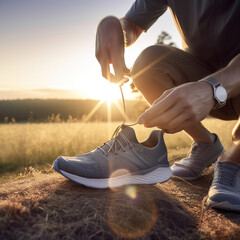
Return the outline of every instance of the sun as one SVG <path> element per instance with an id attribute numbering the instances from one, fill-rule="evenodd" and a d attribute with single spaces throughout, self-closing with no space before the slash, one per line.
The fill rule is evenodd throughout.
<path id="1" fill-rule="evenodd" d="M 94 97 L 92 98 L 98 99 L 104 102 L 110 103 L 115 102 L 119 99 L 121 98 L 121 96 L 118 85 L 105 81 L 103 81 L 99 84 L 98 82 L 97 86 L 94 87 L 94 89 L 91 89 L 91 95 Z"/>
<path id="2" fill-rule="evenodd" d="M 102 102 L 111 103 L 118 102 L 122 98 L 120 90 L 118 85 L 113 83 L 111 83 L 105 79 L 99 79 L 93 80 L 86 82 L 84 82 L 85 87 L 89 89 L 89 91 L 83 93 L 90 99 L 100 100 Z M 125 83 L 122 87 L 125 99 L 135 99 L 135 97 L 133 93 L 132 95 L 131 89 L 129 85 L 131 83 Z M 83 85 L 82 81 L 80 86 L 79 84 L 79 90 L 81 85 Z"/>
<path id="3" fill-rule="evenodd" d="M 117 88 L 117 91 L 113 91 L 113 89 L 111 92 L 107 92 L 105 95 L 101 96 L 100 100 L 101 100 L 107 103 L 108 105 L 112 103 L 117 101 L 119 98 L 119 91 Z"/>
<path id="4" fill-rule="evenodd" d="M 122 115 L 123 119 L 126 119 L 126 121 L 130 121 L 124 110 L 124 104 L 119 103 L 118 99 L 122 99 L 122 95 L 119 87 L 117 84 L 113 84 L 106 81 L 104 82 L 96 82 L 95 86 L 93 88 L 91 85 L 91 93 L 92 99 L 96 99 L 100 101 L 95 105 L 93 109 L 92 108 L 82 121 L 87 122 L 88 122 L 96 112 L 102 105 L 102 104 L 107 103 L 107 114 L 108 132 L 108 136 L 111 137 L 112 131 L 111 122 L 112 124 L 112 106 L 114 105 L 119 111 Z M 122 88 L 123 96 L 128 98 L 132 95 L 131 92 L 130 88 L 126 83 Z"/>

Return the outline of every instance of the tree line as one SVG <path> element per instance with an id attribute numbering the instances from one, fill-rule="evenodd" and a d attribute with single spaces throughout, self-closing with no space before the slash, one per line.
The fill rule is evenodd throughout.
<path id="1" fill-rule="evenodd" d="M 0 101 L 0 122 L 5 123 L 13 122 L 11 123 L 20 122 L 54 122 L 69 121 L 67 122 L 84 120 L 88 115 L 95 107 L 99 102 L 98 100 L 67 100 L 49 99 L 45 100 L 35 99 L 27 99 L 25 100 L 6 100 Z M 146 103 L 132 100 L 126 100 L 127 112 L 127 116 L 131 119 L 135 120 L 140 113 L 146 109 Z M 89 120 L 90 121 L 107 121 L 108 115 L 107 103 L 103 102 Z M 113 103 L 111 105 L 111 121 L 122 121 L 122 115 L 118 107 Z M 121 110 L 122 108 L 121 101 L 118 101 L 118 104 Z"/>

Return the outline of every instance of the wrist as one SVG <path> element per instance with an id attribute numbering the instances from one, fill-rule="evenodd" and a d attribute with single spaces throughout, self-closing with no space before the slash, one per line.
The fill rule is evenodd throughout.
<path id="1" fill-rule="evenodd" d="M 207 77 L 203 79 L 198 82 L 203 82 L 209 85 L 210 88 L 211 86 L 212 91 L 212 95 L 215 102 L 213 109 L 217 109 L 222 107 L 226 104 L 227 98 L 227 93 L 226 89 L 222 86 L 223 85 L 214 78 L 212 77 Z"/>
<path id="2" fill-rule="evenodd" d="M 212 75 L 212 77 L 213 77 L 221 83 L 226 90 L 227 92 L 228 98 L 232 98 L 240 94 L 240 83 L 239 79 L 240 73 L 240 54 L 238 54 L 228 65 Z"/>
<path id="3" fill-rule="evenodd" d="M 200 91 L 202 91 L 203 92 L 205 96 L 204 97 L 206 101 L 207 99 L 206 104 L 211 107 L 211 110 L 212 108 L 213 110 L 216 103 L 216 99 L 215 101 L 214 96 L 212 88 L 209 84 L 203 81 L 198 81 L 197 83 L 199 87 Z"/>
<path id="4" fill-rule="evenodd" d="M 128 47 L 132 45 L 138 38 L 144 30 L 142 29 L 129 19 L 126 17 L 124 17 L 120 19 L 120 23 L 121 23 L 124 34 L 125 40 L 125 47 Z"/>

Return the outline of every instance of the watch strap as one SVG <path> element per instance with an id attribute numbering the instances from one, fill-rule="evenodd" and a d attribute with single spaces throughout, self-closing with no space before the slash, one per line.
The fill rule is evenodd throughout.
<path id="1" fill-rule="evenodd" d="M 210 83 L 213 87 L 217 88 L 217 87 L 222 85 L 222 84 L 218 82 L 215 78 L 211 77 L 207 77 L 207 78 L 200 80 L 200 83 L 202 81 Z"/>
<path id="2" fill-rule="evenodd" d="M 217 109 L 225 105 L 226 103 L 226 101 L 221 103 L 216 96 L 216 89 L 221 86 L 222 87 L 223 87 L 221 83 L 216 80 L 216 79 L 212 77 L 209 77 L 199 80 L 199 82 L 205 82 L 209 83 L 212 87 L 213 91 L 213 96 L 216 102 L 215 107 L 214 105 L 213 109 Z"/>

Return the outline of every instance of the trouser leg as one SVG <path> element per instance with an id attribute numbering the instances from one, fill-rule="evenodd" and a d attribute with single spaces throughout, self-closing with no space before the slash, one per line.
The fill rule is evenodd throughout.
<path id="1" fill-rule="evenodd" d="M 157 98 L 166 90 L 188 82 L 197 81 L 215 71 L 211 68 L 198 60 L 188 53 L 176 48 L 168 46 L 162 45 L 155 45 L 147 48 L 140 54 L 135 63 L 132 70 L 132 76 L 134 83 L 138 89 L 142 92 L 147 101 L 151 103 Z"/>
<path id="2" fill-rule="evenodd" d="M 134 83 L 150 104 L 166 90 L 180 85 L 189 82 L 197 81 L 217 71 L 219 69 L 214 69 L 192 55 L 179 49 L 170 46 L 160 45 L 154 45 L 147 48 L 140 54 L 135 63 L 132 70 L 132 77 Z M 235 97 L 235 98 L 228 100 L 225 106 L 219 109 L 210 112 L 210 115 L 216 118 L 227 120 L 231 120 L 238 119 L 238 114 L 240 111 L 240 105 L 239 101 L 240 97 Z"/>
<path id="3" fill-rule="evenodd" d="M 240 120 L 239 120 L 235 127 L 233 131 L 233 136 L 232 134 L 233 141 L 231 145 L 224 154 L 221 155 L 219 159 L 220 162 L 227 162 L 235 164 L 239 166 L 240 166 Z"/>
<path id="4" fill-rule="evenodd" d="M 232 99 L 232 105 L 235 111 L 239 118 L 238 117 L 238 121 L 234 128 L 232 132 L 232 143 L 228 150 L 219 158 L 219 161 L 224 162 L 228 162 L 236 164 L 240 166 L 240 95 L 238 95 L 238 96 Z"/>
<path id="5" fill-rule="evenodd" d="M 164 91 L 182 84 L 193 81 L 196 81 L 212 73 L 214 70 L 202 63 L 191 55 L 181 50 L 172 47 L 160 45 L 154 45 L 144 50 L 140 55 L 136 61 L 133 67 L 132 73 L 132 77 L 135 85 L 142 93 L 148 102 L 152 104 L 154 100 L 161 96 Z M 196 141 L 205 142 L 209 143 L 214 141 L 212 134 L 200 123 L 184 130 Z"/>

